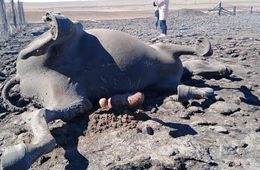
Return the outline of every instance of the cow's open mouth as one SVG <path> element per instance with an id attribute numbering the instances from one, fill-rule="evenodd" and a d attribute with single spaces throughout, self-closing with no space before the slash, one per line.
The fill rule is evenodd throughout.
<path id="1" fill-rule="evenodd" d="M 47 12 L 45 16 L 42 17 L 45 22 L 49 23 L 50 30 L 52 37 L 53 40 L 58 40 L 56 39 L 62 38 L 70 34 L 74 29 L 74 23 L 70 20 L 64 16 L 59 13 L 49 12 Z"/>

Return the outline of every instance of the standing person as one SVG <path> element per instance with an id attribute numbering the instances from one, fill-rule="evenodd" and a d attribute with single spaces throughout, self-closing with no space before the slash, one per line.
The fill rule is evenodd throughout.
<path id="1" fill-rule="evenodd" d="M 160 37 L 165 37 L 167 33 L 167 28 L 166 21 L 168 17 L 168 10 L 169 4 L 169 0 L 156 0 L 154 1 L 157 6 L 159 10 L 159 19 L 161 31 L 161 33 Z"/>
<path id="2" fill-rule="evenodd" d="M 156 19 L 155 25 L 156 29 L 157 29 L 159 22 L 159 11 L 158 6 L 154 3 L 156 2 L 153 2 L 153 6 L 156 7 L 155 10 L 154 14 Z"/>

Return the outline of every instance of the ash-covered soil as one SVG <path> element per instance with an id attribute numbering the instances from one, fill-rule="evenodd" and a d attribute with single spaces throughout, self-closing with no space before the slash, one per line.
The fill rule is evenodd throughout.
<path id="1" fill-rule="evenodd" d="M 246 169 L 255 170 L 260 169 L 260 81 L 260 14 L 239 13 L 238 16 L 227 16 L 203 15 L 197 11 L 184 10 L 172 13 L 167 21 L 168 27 L 168 36 L 164 38 L 157 38 L 160 31 L 155 29 L 153 18 L 123 20 L 91 21 L 84 21 L 83 24 L 86 29 L 95 28 L 104 28 L 120 30 L 128 33 L 150 44 L 162 41 L 171 43 L 192 45 L 196 39 L 202 36 L 208 36 L 211 42 L 214 52 L 213 56 L 204 59 L 213 63 L 222 63 L 229 66 L 233 69 L 233 73 L 229 78 L 215 79 L 206 79 L 199 76 L 195 76 L 188 80 L 183 83 L 199 87 L 210 87 L 214 89 L 216 95 L 215 100 L 191 100 L 187 103 L 180 103 L 173 100 L 170 94 L 155 94 L 150 92 L 141 108 L 135 111 L 103 111 L 97 108 L 90 112 L 69 122 L 57 121 L 50 123 L 50 129 L 58 144 L 52 152 L 41 157 L 32 165 L 31 169 L 101 169 L 211 169 Z M 30 24 L 25 32 L 17 34 L 8 41 L 0 43 L 0 53 L 1 57 L 0 64 L 0 89 L 7 80 L 15 74 L 15 63 L 18 52 L 31 41 L 42 33 L 47 30 L 47 25 L 41 24 Z M 21 117 L 21 113 L 7 111 L 1 105 L 0 110 L 0 156 L 5 147 L 25 141 L 30 141 L 32 137 L 30 130 Z M 183 60 L 190 58 L 199 58 L 195 56 L 182 56 Z M 19 98 L 14 92 L 13 96 L 14 100 Z"/>

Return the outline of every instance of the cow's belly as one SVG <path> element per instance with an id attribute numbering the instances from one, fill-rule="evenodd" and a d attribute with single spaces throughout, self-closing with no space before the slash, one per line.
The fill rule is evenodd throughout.
<path id="1" fill-rule="evenodd" d="M 116 68 L 111 67 L 109 68 L 97 69 L 86 72 L 86 73 L 79 76 L 78 79 L 81 82 L 78 84 L 83 85 L 83 86 L 86 90 L 87 95 L 91 100 L 95 100 L 101 98 L 101 97 L 112 96 L 112 95 L 139 91 L 156 82 L 157 78 L 157 70 L 155 69 L 144 68 L 140 68 L 137 70 L 129 70 L 121 71 Z"/>

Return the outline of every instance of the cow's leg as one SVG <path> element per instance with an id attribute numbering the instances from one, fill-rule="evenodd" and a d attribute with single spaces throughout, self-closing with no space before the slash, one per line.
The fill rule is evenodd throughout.
<path id="1" fill-rule="evenodd" d="M 28 144 L 23 143 L 13 146 L 10 147 L 5 150 L 4 151 L 2 158 L 2 167 L 4 170 L 7 169 L 20 169 L 22 170 L 29 169 L 31 164 L 40 156 L 49 152 L 53 150 L 55 146 L 56 143 L 54 138 L 53 137 L 50 133 L 47 123 L 46 118 L 46 116 L 49 111 L 45 109 L 39 109 L 41 110 L 37 110 L 30 113 L 25 113 L 27 112 L 23 113 L 30 117 L 30 118 L 28 122 L 31 127 L 34 137 L 32 143 Z"/>
<path id="2" fill-rule="evenodd" d="M 2 167 L 4 170 L 9 169 L 18 169 L 22 170 L 25 169 L 29 169 L 32 163 L 38 158 L 42 155 L 47 153 L 53 150 L 56 144 L 55 140 L 51 134 L 48 126 L 48 122 L 58 119 L 67 120 L 71 119 L 80 114 L 80 112 L 89 110 L 92 108 L 92 104 L 87 100 L 70 104 L 62 109 L 57 110 L 49 109 L 45 109 L 45 108 L 28 113 L 23 113 L 24 117 L 30 126 L 32 130 L 34 137 L 32 142 L 28 144 L 24 144 L 24 143 L 13 146 L 6 149 L 3 154 L 2 159 Z"/>
<path id="3" fill-rule="evenodd" d="M 130 109 L 135 107 L 143 103 L 145 97 L 143 93 L 139 92 L 132 94 L 127 93 L 125 94 L 116 95 L 109 97 L 111 98 L 105 99 L 107 98 L 102 98 L 99 100 L 99 104 L 101 108 L 106 109 L 114 108 L 115 109 Z"/>
<path id="4" fill-rule="evenodd" d="M 221 78 L 229 76 L 231 73 L 232 75 L 232 70 L 230 67 L 223 65 L 215 63 L 211 63 L 203 60 L 186 60 L 188 61 L 184 61 L 183 64 L 184 69 L 182 78 L 186 78 L 192 75 L 198 75 L 202 76 L 206 78 Z"/>
<path id="5" fill-rule="evenodd" d="M 190 99 L 194 99 L 207 98 L 214 95 L 214 93 L 213 89 L 209 88 L 200 88 L 188 86 L 181 84 L 181 82 L 171 77 L 164 80 L 161 80 L 160 83 L 157 84 L 152 87 L 152 89 L 157 91 L 160 92 L 171 92 L 176 94 L 177 92 L 176 100 L 181 101 L 186 101 Z"/>
<path id="6" fill-rule="evenodd" d="M 188 55 L 207 56 L 211 56 L 213 53 L 210 42 L 209 41 L 206 37 L 202 38 L 199 38 L 196 43 L 194 47 L 187 46 L 185 45 L 167 44 L 161 43 L 150 45 L 150 46 L 159 51 L 164 51 L 162 52 L 167 53 L 174 57 L 178 57 L 177 58 L 182 55 Z"/>

